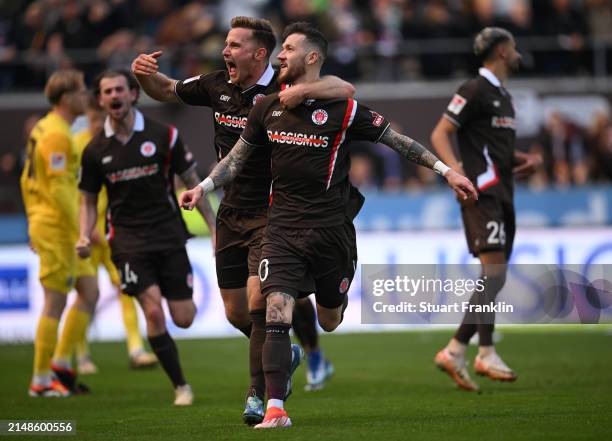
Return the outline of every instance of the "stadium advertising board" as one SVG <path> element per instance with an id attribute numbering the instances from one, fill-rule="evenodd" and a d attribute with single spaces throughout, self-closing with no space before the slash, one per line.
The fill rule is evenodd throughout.
<path id="1" fill-rule="evenodd" d="M 350 332 L 405 328 L 424 325 L 421 323 L 380 321 L 375 323 L 363 324 L 360 298 L 363 264 L 378 265 L 420 264 L 473 266 L 476 262 L 467 251 L 462 231 L 449 231 L 392 233 L 358 233 L 359 266 L 355 279 L 349 291 L 350 303 L 339 331 Z M 612 230 L 608 228 L 583 230 L 573 229 L 519 230 L 512 260 L 513 265 L 547 264 L 597 268 L 612 264 Z M 27 246 L 3 247 L 0 256 L 0 341 L 31 341 L 42 304 L 42 292 L 37 279 L 37 260 Z M 178 337 L 228 336 L 240 335 L 225 319 L 223 306 L 218 290 L 211 246 L 207 239 L 200 239 L 189 242 L 188 249 L 194 272 L 194 296 L 198 311 L 194 324 L 188 329 L 178 329 L 169 322 L 170 331 Z M 105 273 L 101 271 L 100 277 L 101 295 L 94 322 L 89 330 L 92 339 L 111 340 L 123 338 L 123 326 L 116 294 Z"/>

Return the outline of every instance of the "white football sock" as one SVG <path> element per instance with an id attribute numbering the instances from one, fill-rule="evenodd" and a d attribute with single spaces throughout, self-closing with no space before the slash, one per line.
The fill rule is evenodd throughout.
<path id="1" fill-rule="evenodd" d="M 272 407 L 281 408 L 279 409 L 284 409 L 284 402 L 283 400 L 275 399 L 269 399 L 267 403 L 267 409 L 269 409 Z"/>

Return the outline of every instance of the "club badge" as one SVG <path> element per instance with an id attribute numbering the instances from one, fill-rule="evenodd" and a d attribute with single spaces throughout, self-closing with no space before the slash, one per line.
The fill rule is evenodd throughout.
<path id="1" fill-rule="evenodd" d="M 328 119 L 328 115 L 326 111 L 322 109 L 316 109 L 312 114 L 312 120 L 315 124 L 320 125 L 322 125 L 326 123 Z"/>

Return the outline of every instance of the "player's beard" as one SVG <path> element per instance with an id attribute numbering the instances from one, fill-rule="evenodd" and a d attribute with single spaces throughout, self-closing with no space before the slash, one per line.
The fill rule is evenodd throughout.
<path id="1" fill-rule="evenodd" d="M 280 73 L 278 80 L 280 83 L 291 84 L 295 82 L 299 78 L 305 74 L 305 64 L 302 64 L 294 66 L 288 66 L 285 70 Z"/>
<path id="2" fill-rule="evenodd" d="M 516 73 L 520 70 L 521 66 L 521 57 L 517 57 L 517 58 L 508 62 L 507 61 L 507 66 L 508 72 L 512 74 Z"/>
<path id="3" fill-rule="evenodd" d="M 121 107 L 117 109 L 113 109 L 111 106 L 107 112 L 107 113 L 114 121 L 118 123 L 122 121 L 127 117 L 131 110 L 131 106 L 127 105 L 127 103 L 122 103 Z"/>

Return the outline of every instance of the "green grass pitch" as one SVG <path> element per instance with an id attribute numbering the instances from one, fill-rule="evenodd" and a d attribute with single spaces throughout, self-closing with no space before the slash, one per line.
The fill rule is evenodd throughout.
<path id="1" fill-rule="evenodd" d="M 612 432 L 612 334 L 609 327 L 590 328 L 586 330 L 569 327 L 555 330 L 543 327 L 533 330 L 503 329 L 503 340 L 498 346 L 505 359 L 520 375 L 515 384 L 497 383 L 477 377 L 482 389 L 481 394 L 463 392 L 454 387 L 449 378 L 434 368 L 432 361 L 435 351 L 445 344 L 451 332 L 412 332 L 373 334 L 325 335 L 322 344 L 337 373 L 325 389 L 317 392 L 304 392 L 305 372 L 303 366 L 297 370 L 294 392 L 286 407 L 295 425 L 291 428 L 260 432 L 249 428 L 240 421 L 247 378 L 247 339 L 182 340 L 178 343 L 187 379 L 195 389 L 196 401 L 191 408 L 172 407 L 173 392 L 161 369 L 134 372 L 128 369 L 124 345 L 120 343 L 96 343 L 92 345 L 93 356 L 101 373 L 81 378 L 95 391 L 92 395 L 58 399 L 29 398 L 27 394 L 32 358 L 32 345 L 0 345 L 0 419 L 76 420 L 78 436 L 67 439 L 100 440 L 324 440 L 505 440 L 606 440 Z M 475 348 L 470 348 L 470 361 L 475 354 Z M 30 439 L 42 440 L 42 435 Z"/>

